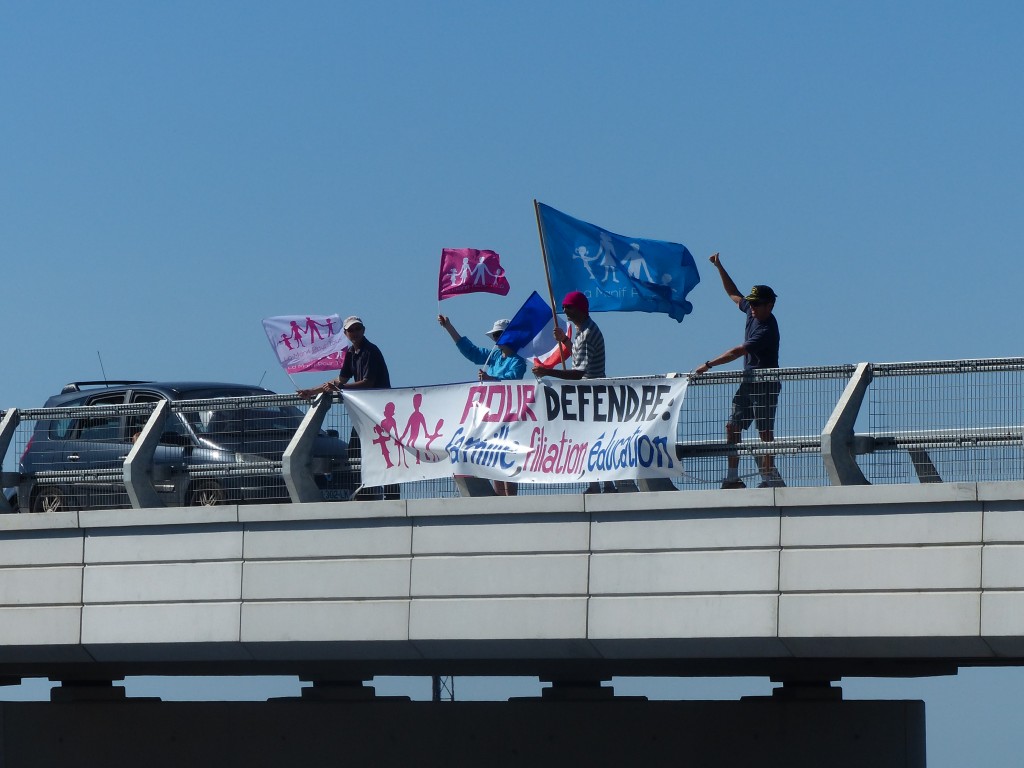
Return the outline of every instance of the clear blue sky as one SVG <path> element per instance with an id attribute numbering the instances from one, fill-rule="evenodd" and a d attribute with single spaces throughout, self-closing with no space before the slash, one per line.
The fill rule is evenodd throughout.
<path id="1" fill-rule="evenodd" d="M 293 387 L 272 356 L 259 321 L 269 315 L 317 312 L 360 315 L 387 356 L 397 386 L 469 379 L 472 373 L 436 322 L 436 278 L 442 247 L 491 248 L 501 253 L 513 289 L 507 298 L 472 296 L 444 303 L 456 326 L 479 341 L 495 317 L 510 316 L 532 290 L 545 291 L 532 199 L 622 234 L 683 242 L 697 258 L 704 280 L 689 296 L 696 310 L 680 325 L 664 316 L 602 315 L 610 375 L 687 370 L 740 341 L 741 321 L 705 260 L 716 249 L 740 286 L 769 282 L 779 294 L 783 366 L 1019 355 L 1020 244 L 1024 238 L 1024 6 L 1018 3 L 886 2 L 446 2 L 8 2 L 0 3 L 0 244 L 6 348 L 0 407 L 35 407 L 71 379 L 101 378 L 100 353 L 107 376 L 257 381 L 283 392 Z M 880 686 L 895 696 L 924 696 L 929 704 L 930 766 L 1018 764 L 1024 741 L 1016 720 L 1024 677 L 1015 670 Z M 682 683 L 681 696 L 714 695 L 733 683 Z M 848 684 L 848 694 L 871 695 L 870 684 Z"/>

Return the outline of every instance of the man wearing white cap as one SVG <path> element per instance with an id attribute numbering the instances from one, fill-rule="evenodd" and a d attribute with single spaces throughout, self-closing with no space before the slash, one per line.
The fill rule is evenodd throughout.
<path id="1" fill-rule="evenodd" d="M 343 330 L 351 345 L 346 355 L 345 360 L 337 378 L 314 388 L 296 390 L 297 394 L 306 399 L 311 399 L 321 393 L 346 389 L 390 389 L 391 385 L 388 368 L 380 349 L 365 337 L 365 327 L 360 317 L 350 316 L 344 320 Z"/>
<path id="2" fill-rule="evenodd" d="M 337 378 L 314 388 L 296 390 L 298 395 L 306 399 L 311 399 L 319 394 L 346 389 L 391 389 L 391 383 L 388 369 L 380 349 L 365 337 L 365 326 L 359 316 L 348 316 L 343 323 L 343 330 L 351 345 L 346 354 L 344 362 Z M 379 489 L 365 489 L 356 497 L 362 499 L 399 499 L 398 485 L 389 485 Z M 361 457 L 361 446 L 357 432 L 353 426 L 348 447 L 350 461 L 358 461 Z"/>

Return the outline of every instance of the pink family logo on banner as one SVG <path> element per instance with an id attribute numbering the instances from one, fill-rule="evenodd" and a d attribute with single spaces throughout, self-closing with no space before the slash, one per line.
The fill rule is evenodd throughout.
<path id="1" fill-rule="evenodd" d="M 334 370 L 340 369 L 344 362 L 347 346 L 338 315 L 327 315 L 278 316 L 264 319 L 263 325 L 269 341 L 281 365 L 289 373 Z"/>
<path id="2" fill-rule="evenodd" d="M 499 255 L 492 250 L 463 249 L 442 249 L 438 291 L 438 301 L 459 295 L 477 292 L 487 292 L 504 296 L 508 294 L 510 289 L 504 269 L 501 265 Z"/>
<path id="3" fill-rule="evenodd" d="M 435 421 L 432 433 L 422 409 L 423 393 L 417 392 L 411 396 L 410 404 L 403 408 L 404 427 L 399 427 L 396 402 L 390 400 L 384 404 L 383 418 L 372 426 L 375 437 L 372 444 L 377 446 L 387 469 L 404 466 L 406 470 L 410 468 L 410 459 L 414 460 L 414 464 L 433 463 L 445 460 L 448 456 L 444 450 L 432 451 L 432 444 L 441 436 L 444 418 Z"/>

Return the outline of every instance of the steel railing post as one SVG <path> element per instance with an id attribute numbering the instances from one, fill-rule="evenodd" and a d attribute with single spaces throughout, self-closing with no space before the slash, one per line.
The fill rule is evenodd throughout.
<path id="1" fill-rule="evenodd" d="M 14 408 L 7 410 L 0 424 L 0 465 L 9 449 L 12 440 L 20 421 L 18 409 Z M 4 487 L 16 484 L 18 473 L 0 473 L 3 477 L 2 483 Z M 0 512 L 12 512 L 13 510 L 5 495 L 0 491 Z"/>

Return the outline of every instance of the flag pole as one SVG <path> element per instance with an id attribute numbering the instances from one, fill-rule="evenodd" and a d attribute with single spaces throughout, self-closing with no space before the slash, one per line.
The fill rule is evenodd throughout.
<path id="1" fill-rule="evenodd" d="M 546 279 L 551 305 L 554 328 L 558 328 L 557 312 L 550 274 L 546 244 L 539 209 L 539 202 L 534 198 L 534 204 L 539 236 L 541 247 Z M 562 342 L 558 341 L 559 353 L 559 358 L 564 371 L 566 368 L 565 359 L 562 352 Z"/>

